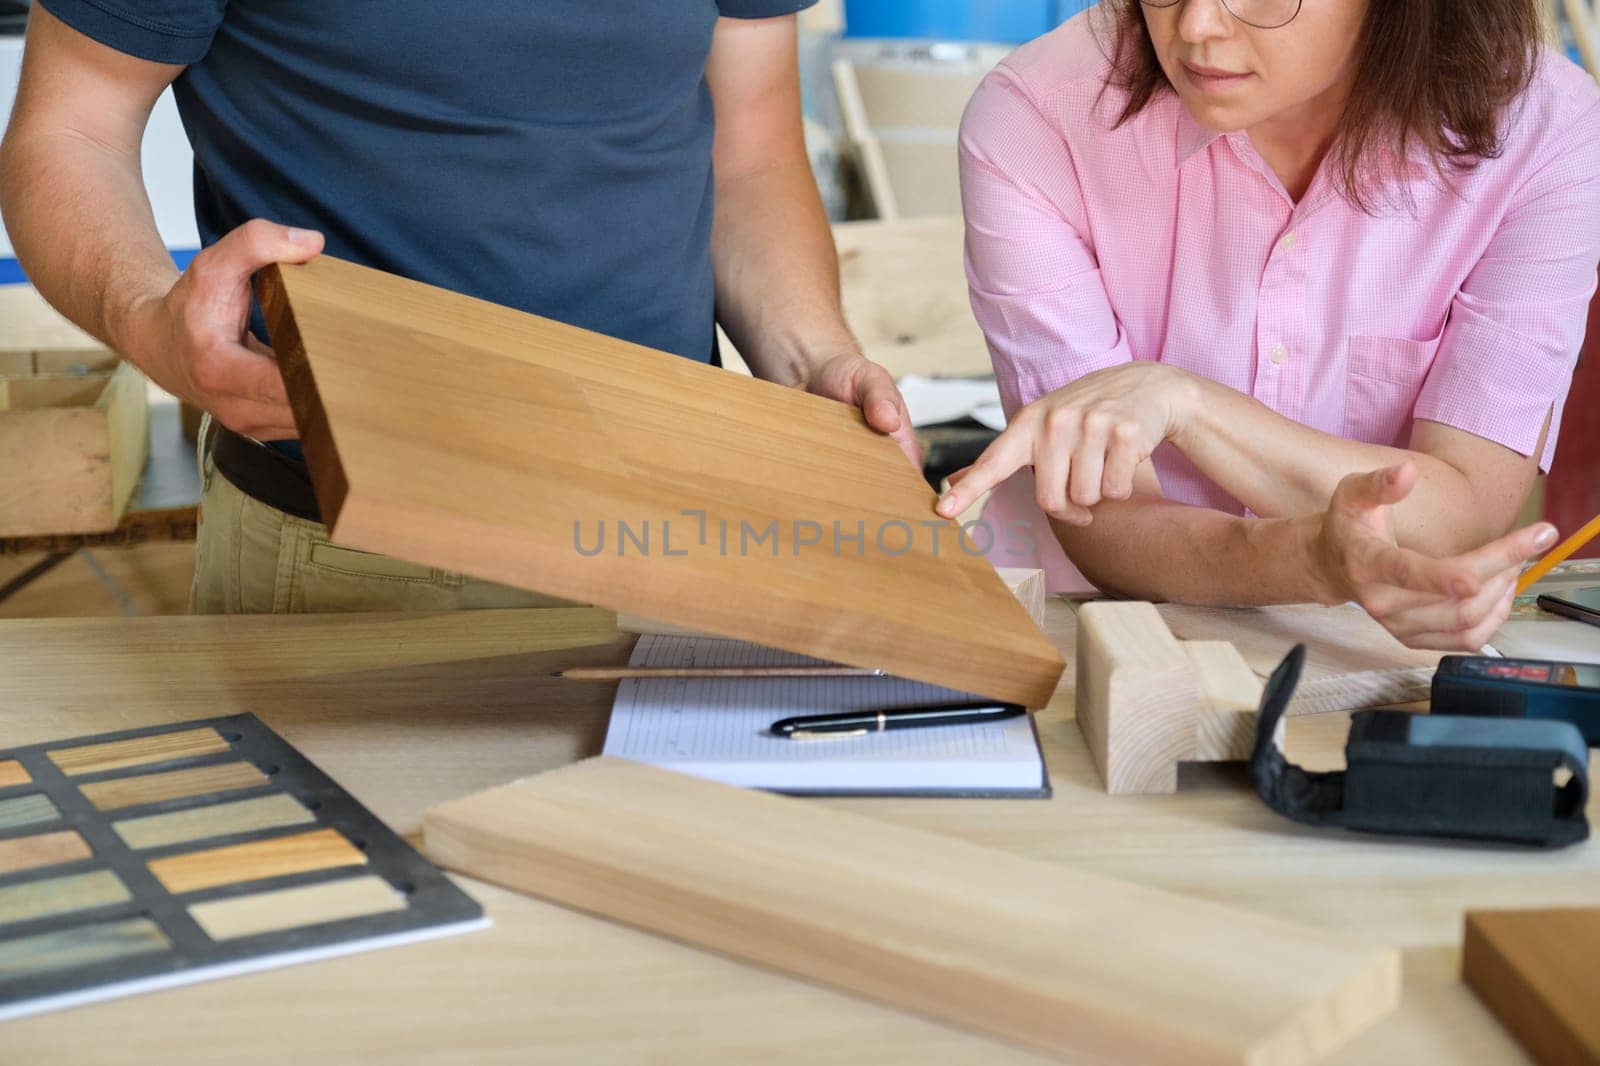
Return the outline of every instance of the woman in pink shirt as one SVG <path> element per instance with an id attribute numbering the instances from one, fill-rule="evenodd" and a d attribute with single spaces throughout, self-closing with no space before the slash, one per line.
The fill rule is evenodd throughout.
<path id="1" fill-rule="evenodd" d="M 957 515 L 990 487 L 985 546 L 1003 564 L 1045 566 L 1057 591 L 1090 582 L 1124 596 L 1213 604 L 1355 600 L 1409 645 L 1477 649 L 1506 616 L 1519 567 L 1555 541 L 1548 524 L 1508 532 L 1538 470 L 1548 467 L 1600 260 L 1600 90 L 1578 67 L 1540 45 L 1540 0 L 1107 0 L 1015 53 L 985 79 L 962 122 L 961 164 L 971 302 L 990 346 L 1010 426 L 940 502 L 940 514 Z"/>

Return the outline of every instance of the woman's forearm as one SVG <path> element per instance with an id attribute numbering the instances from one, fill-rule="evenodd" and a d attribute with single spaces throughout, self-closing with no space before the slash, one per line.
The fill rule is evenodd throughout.
<path id="1" fill-rule="evenodd" d="M 1508 517 L 1481 505 L 1479 487 L 1461 470 L 1433 454 L 1346 439 L 1305 426 L 1226 386 L 1191 376 L 1193 402 L 1187 405 L 1174 444 L 1198 469 L 1255 514 L 1272 519 L 1324 511 L 1339 481 L 1349 474 L 1379 469 L 1411 458 L 1418 470 L 1417 488 L 1395 509 L 1396 537 L 1400 544 L 1440 556 L 1472 549 L 1506 532 Z M 1486 448 L 1500 447 L 1484 440 Z"/>
<path id="2" fill-rule="evenodd" d="M 1052 521 L 1052 527 L 1067 554 L 1089 580 L 1102 590 L 1126 597 L 1219 606 L 1255 606 L 1275 603 L 1332 602 L 1339 599 L 1319 576 L 1313 558 L 1320 516 L 1249 519 L 1141 495 L 1127 501 L 1105 501 L 1095 509 L 1093 522 L 1083 527 Z"/>

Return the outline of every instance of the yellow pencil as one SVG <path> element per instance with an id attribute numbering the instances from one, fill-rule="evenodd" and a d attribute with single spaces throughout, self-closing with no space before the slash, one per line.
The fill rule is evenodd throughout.
<path id="1" fill-rule="evenodd" d="M 1596 515 L 1593 519 L 1555 548 L 1526 571 L 1519 579 L 1516 586 L 1516 594 L 1520 595 L 1551 570 L 1562 562 L 1600 533 L 1600 515 Z"/>

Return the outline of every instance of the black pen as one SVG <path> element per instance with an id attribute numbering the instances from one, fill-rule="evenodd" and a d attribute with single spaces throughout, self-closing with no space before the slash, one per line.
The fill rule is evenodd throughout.
<path id="1" fill-rule="evenodd" d="M 943 725 L 973 724 L 1002 721 L 1026 714 L 1025 708 L 1019 705 L 989 702 L 971 702 L 861 711 L 851 711 L 783 719 L 772 724 L 770 730 L 773 735 L 794 740 L 824 738 L 840 738 L 897 729 Z"/>

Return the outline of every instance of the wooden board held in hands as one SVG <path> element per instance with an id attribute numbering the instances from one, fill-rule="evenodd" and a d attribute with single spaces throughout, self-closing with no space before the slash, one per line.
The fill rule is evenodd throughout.
<path id="1" fill-rule="evenodd" d="M 930 833 L 900 828 L 805 801 L 735 788 L 617 759 L 598 758 L 442 805 L 425 817 L 426 852 L 445 867 L 693 944 L 1081 1061 L 1280 1064 L 1310 1062 L 1386 1015 L 1399 1002 L 1399 953 L 1362 946 L 1355 939 L 1027 859 Z"/>
<path id="2" fill-rule="evenodd" d="M 849 406 L 323 256 L 304 265 L 271 267 L 261 274 L 260 293 L 322 509 L 335 542 L 719 634 L 1038 707 L 1049 701 L 1063 660 L 983 558 L 932 510 L 935 495 L 892 441 L 872 431 Z"/>

